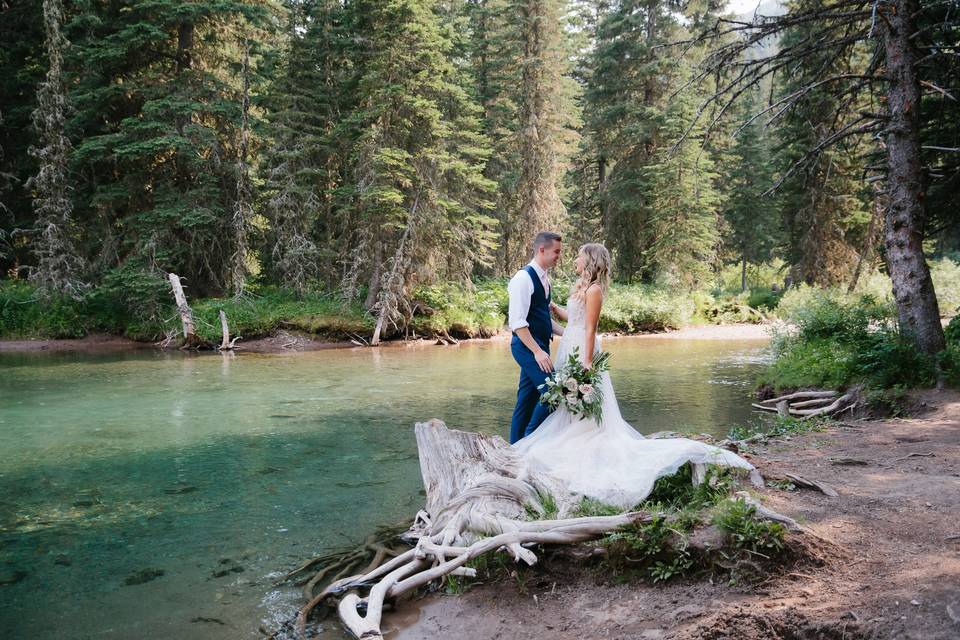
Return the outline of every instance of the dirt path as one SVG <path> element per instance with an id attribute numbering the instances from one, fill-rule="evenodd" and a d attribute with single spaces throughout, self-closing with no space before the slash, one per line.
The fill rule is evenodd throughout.
<path id="1" fill-rule="evenodd" d="M 810 490 L 790 491 L 767 488 L 762 492 L 769 507 L 798 519 L 813 532 L 840 545 L 843 556 L 822 567 L 805 568 L 751 589 L 694 579 L 660 585 L 615 583 L 565 562 L 548 560 L 526 576 L 526 580 L 478 586 L 459 596 L 432 596 L 405 604 L 384 626 L 393 640 L 440 638 L 447 640 L 539 639 L 578 640 L 597 638 L 644 639 L 847 640 L 876 639 L 957 640 L 960 636 L 960 391 L 930 392 L 913 395 L 922 412 L 914 418 L 871 422 L 858 422 L 771 443 L 753 453 L 752 460 L 768 478 L 792 473 L 832 485 L 841 495 L 832 498 Z"/>

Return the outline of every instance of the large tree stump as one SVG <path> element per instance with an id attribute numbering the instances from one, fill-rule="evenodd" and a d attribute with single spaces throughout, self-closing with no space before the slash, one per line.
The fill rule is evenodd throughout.
<path id="1" fill-rule="evenodd" d="M 417 514 L 412 525 L 401 537 L 414 546 L 403 552 L 365 544 L 366 549 L 379 549 L 373 561 L 356 575 L 335 578 L 316 596 L 312 588 L 336 568 L 344 573 L 367 556 L 363 553 L 350 555 L 321 570 L 306 588 L 309 601 L 297 615 L 296 626 L 300 638 L 306 638 L 307 617 L 314 608 L 338 596 L 337 612 L 344 626 L 359 639 L 382 639 L 380 628 L 384 602 L 450 575 L 475 577 L 475 570 L 465 565 L 485 552 L 505 551 L 517 561 L 532 565 L 539 559 L 530 546 L 541 544 L 569 544 L 597 539 L 628 525 L 652 521 L 653 515 L 639 510 L 610 516 L 572 517 L 583 496 L 571 492 L 562 480 L 531 469 L 503 438 L 448 429 L 440 420 L 416 424 L 415 431 L 426 498 L 425 507 Z M 706 471 L 705 465 L 694 465 L 693 483 L 703 482 Z M 779 514 L 764 511 L 762 518 L 782 518 Z M 288 577 L 313 564 L 312 560 L 285 576 Z M 758 472 L 752 472 L 751 479 L 762 485 Z"/>
<path id="2" fill-rule="evenodd" d="M 566 544 L 595 539 L 626 525 L 650 520 L 650 516 L 642 511 L 611 516 L 530 520 L 527 513 L 546 514 L 543 499 L 548 495 L 556 502 L 560 516 L 569 515 L 580 497 L 570 493 L 559 480 L 545 475 L 530 476 L 517 455 L 503 438 L 447 429 L 440 420 L 416 424 L 415 430 L 427 502 L 404 537 L 415 547 L 364 573 L 336 580 L 310 601 L 298 614 L 297 625 L 301 637 L 306 637 L 306 620 L 311 610 L 332 596 L 342 596 L 337 611 L 345 627 L 358 638 L 371 639 L 381 638 L 380 625 L 384 602 L 448 575 L 475 575 L 474 570 L 464 566 L 471 560 L 485 553 L 504 549 L 516 560 L 534 565 L 538 556 L 525 545 L 538 544 Z"/>

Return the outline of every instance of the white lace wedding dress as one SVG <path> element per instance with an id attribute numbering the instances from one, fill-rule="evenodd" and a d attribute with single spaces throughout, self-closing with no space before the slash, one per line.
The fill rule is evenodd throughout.
<path id="1" fill-rule="evenodd" d="M 729 451 L 685 438 L 649 439 L 637 432 L 622 418 L 608 372 L 602 373 L 603 406 L 601 422 L 576 417 L 564 408 L 557 409 L 530 435 L 518 441 L 513 447 L 533 470 L 543 471 L 564 482 L 572 493 L 586 496 L 623 508 L 633 507 L 647 497 L 659 477 L 673 474 L 687 463 L 720 465 L 741 468 L 753 472 L 754 468 L 744 459 Z M 568 321 L 554 361 L 557 366 L 564 362 L 575 347 L 579 347 L 581 361 L 585 355 L 585 308 L 583 303 L 571 299 L 568 305 Z M 596 338 L 594 354 L 600 350 L 600 340 Z"/>

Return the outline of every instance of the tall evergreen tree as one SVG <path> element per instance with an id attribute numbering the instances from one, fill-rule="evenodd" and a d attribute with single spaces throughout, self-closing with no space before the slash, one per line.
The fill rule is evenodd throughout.
<path id="1" fill-rule="evenodd" d="M 45 26 L 42 2 L 19 2 L 15 3 L 0 3 L 0 78 L 0 94 L 2 98 L 0 132 L 0 228 L 0 275 L 17 274 L 22 267 L 33 264 L 35 260 L 31 245 L 20 231 L 33 229 L 35 225 L 31 192 L 26 186 L 31 177 L 37 174 L 37 161 L 27 150 L 37 144 L 31 116 L 37 107 L 37 88 L 43 82 L 46 71 Z"/>
<path id="2" fill-rule="evenodd" d="M 781 242 L 778 203 L 772 195 L 767 193 L 773 184 L 774 170 L 770 139 L 760 122 L 753 121 L 744 124 L 739 131 L 728 156 L 723 164 L 728 170 L 724 175 L 724 189 L 728 196 L 723 212 L 725 243 L 728 252 L 741 263 L 741 291 L 747 288 L 747 265 L 766 262 L 772 259 L 774 250 Z M 755 90 L 743 106 L 741 115 L 747 118 L 759 108 L 760 100 L 759 91 Z"/>
<path id="3" fill-rule="evenodd" d="M 74 240 L 73 204 L 70 195 L 69 158 L 72 148 L 64 130 L 68 109 L 63 74 L 63 55 L 68 43 L 62 33 L 64 18 L 62 2 L 58 0 L 44 0 L 43 7 L 48 65 L 47 75 L 37 91 L 38 106 L 33 115 L 34 125 L 41 147 L 30 150 L 40 166 L 38 172 L 27 185 L 33 192 L 33 205 L 36 216 L 36 237 L 33 243 L 38 262 L 30 276 L 46 294 L 59 293 L 79 297 L 86 286 L 83 280 L 84 264 Z"/>
<path id="4" fill-rule="evenodd" d="M 783 223 L 789 234 L 785 253 L 795 281 L 824 286 L 837 286 L 848 281 L 857 261 L 857 253 L 870 219 L 869 192 L 862 180 L 863 147 L 853 142 L 826 150 L 808 162 L 802 162 L 808 151 L 828 136 L 835 127 L 840 127 L 858 117 L 853 110 L 842 114 L 838 123 L 836 113 L 842 97 L 837 95 L 837 85 L 825 84 L 803 91 L 822 75 L 823 66 L 831 53 L 812 51 L 795 65 L 793 73 L 776 79 L 775 94 L 778 99 L 800 92 L 805 92 L 793 107 L 777 122 L 776 135 L 780 142 L 775 156 L 782 179 L 778 189 L 782 206 Z M 781 39 L 781 46 L 790 49 L 809 41 L 817 29 L 813 25 L 801 24 L 786 31 Z M 845 58 L 833 61 L 837 73 L 857 74 L 866 62 L 852 48 Z"/>
<path id="5" fill-rule="evenodd" d="M 567 48 L 562 30 L 563 5 L 560 0 L 520 0 L 516 4 L 520 40 L 523 46 L 521 61 L 521 81 L 518 99 L 520 171 L 517 188 L 517 212 L 506 234 L 507 252 L 511 263 L 519 265 L 529 253 L 529 240 L 540 230 L 561 229 L 565 222 L 566 211 L 558 192 L 565 168 L 564 150 L 567 146 L 569 115 L 574 109 L 571 99 L 571 83 L 568 78 Z"/>
<path id="6" fill-rule="evenodd" d="M 722 199 L 714 184 L 717 177 L 710 154 L 705 152 L 693 141 L 699 137 L 694 131 L 693 139 L 687 138 L 676 148 L 662 148 L 640 172 L 642 208 L 645 221 L 639 236 L 643 248 L 644 269 L 659 283 L 691 290 L 699 288 L 708 281 L 711 269 L 714 265 L 719 239 L 718 218 Z M 657 136 L 667 141 L 679 140 L 695 112 L 695 96 L 684 92 L 671 100 L 657 126 Z"/>
<path id="7" fill-rule="evenodd" d="M 271 279 L 302 293 L 313 281 L 333 287 L 339 280 L 339 272 L 328 267 L 343 257 L 332 244 L 348 237 L 348 230 L 341 230 L 334 209 L 338 191 L 346 188 L 348 180 L 346 160 L 354 135 L 340 124 L 353 107 L 359 52 L 354 48 L 350 55 L 353 4 L 321 0 L 316 2 L 290 2 L 288 9 L 287 40 L 268 98 L 270 147 L 265 159 L 264 212 L 270 224 L 267 245 L 262 257 Z"/>
<path id="8" fill-rule="evenodd" d="M 472 74 L 476 85 L 475 93 L 482 109 L 484 134 L 491 140 L 492 152 L 485 173 L 497 185 L 495 210 L 498 218 L 500 248 L 497 258 L 498 272 L 511 272 L 528 257 L 529 241 L 539 229 L 565 229 L 566 213 L 562 200 L 564 173 L 576 144 L 579 115 L 575 100 L 578 90 L 570 69 L 571 43 L 566 30 L 566 5 L 560 0 L 475 0 L 467 6 L 470 19 Z"/>
<path id="9" fill-rule="evenodd" d="M 99 264 L 102 269 L 121 268 L 135 272 L 175 271 L 186 278 L 196 295 L 230 290 L 237 236 L 231 229 L 238 197 L 238 171 L 242 163 L 244 116 L 242 48 L 244 30 L 265 20 L 265 7 L 253 2 L 206 0 L 186 3 L 167 0 L 130 5 L 109 0 L 87 0 L 79 5 L 74 27 L 78 35 L 78 84 L 74 93 L 78 110 L 72 126 L 83 139 L 77 148 L 77 165 L 84 179 L 78 202 L 102 241 Z"/>
<path id="10" fill-rule="evenodd" d="M 479 129 L 478 109 L 458 82 L 459 74 L 448 58 L 452 44 L 447 32 L 441 28 L 433 0 L 361 0 L 357 7 L 369 39 L 369 51 L 357 89 L 358 104 L 349 121 L 361 132 L 353 148 L 355 206 L 350 216 L 356 226 L 368 229 L 371 246 L 366 259 L 386 258 L 375 306 L 377 319 L 374 342 L 402 317 L 412 284 L 439 276 L 464 277 L 470 274 L 474 265 L 488 262 L 492 232 L 488 196 L 493 186 L 482 174 L 489 148 Z"/>

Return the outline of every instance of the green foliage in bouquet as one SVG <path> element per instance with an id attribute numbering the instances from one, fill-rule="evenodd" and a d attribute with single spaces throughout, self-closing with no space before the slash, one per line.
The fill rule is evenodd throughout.
<path id="1" fill-rule="evenodd" d="M 594 418 L 599 422 L 601 418 L 603 399 L 600 385 L 601 375 L 609 369 L 609 352 L 601 351 L 594 355 L 591 369 L 584 367 L 579 358 L 579 348 L 575 346 L 565 362 L 558 367 L 539 389 L 544 390 L 539 401 L 555 409 L 564 406 L 574 415 L 581 418 Z"/>

